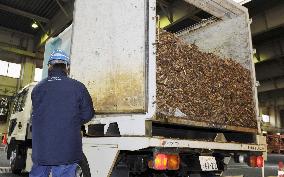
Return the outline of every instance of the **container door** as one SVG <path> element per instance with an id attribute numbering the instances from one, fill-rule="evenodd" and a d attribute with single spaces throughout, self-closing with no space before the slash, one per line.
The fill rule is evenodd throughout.
<path id="1" fill-rule="evenodd" d="M 75 5 L 72 42 L 71 51 L 71 77 L 83 82 L 90 92 L 97 113 L 145 113 L 145 96 L 146 78 L 145 70 L 147 35 L 147 9 L 147 5 L 146 1 L 140 0 L 76 0 Z"/>

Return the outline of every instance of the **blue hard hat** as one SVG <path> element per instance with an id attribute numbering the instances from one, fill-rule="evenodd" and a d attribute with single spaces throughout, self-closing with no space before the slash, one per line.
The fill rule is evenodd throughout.
<path id="1" fill-rule="evenodd" d="M 63 51 L 58 49 L 55 49 L 51 54 L 49 60 L 48 59 L 48 64 L 52 64 L 51 65 L 59 63 L 70 64 L 70 59 L 68 55 Z"/>

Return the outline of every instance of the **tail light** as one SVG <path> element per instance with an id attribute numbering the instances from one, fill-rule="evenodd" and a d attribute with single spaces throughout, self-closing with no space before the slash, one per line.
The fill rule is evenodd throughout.
<path id="1" fill-rule="evenodd" d="M 180 159 L 179 155 L 168 155 L 168 160 L 167 169 L 170 170 L 177 170 L 179 169 Z"/>
<path id="2" fill-rule="evenodd" d="M 178 170 L 179 168 L 180 163 L 180 159 L 179 155 L 171 154 L 165 154 L 159 153 L 155 155 L 153 161 L 149 161 L 148 165 L 150 169 L 151 168 L 152 168 L 156 170 Z"/>
<path id="3" fill-rule="evenodd" d="M 156 154 L 155 159 L 154 157 L 154 162 L 153 166 L 154 164 L 154 169 L 159 170 L 166 170 L 167 168 L 167 161 L 168 163 L 167 155 L 165 154 Z"/>
<path id="4" fill-rule="evenodd" d="M 257 159 L 257 160 L 256 164 L 258 168 L 262 168 L 264 165 L 264 160 L 262 156 L 258 156 Z"/>
<path id="5" fill-rule="evenodd" d="M 249 166 L 251 167 L 255 167 L 262 168 L 264 165 L 264 160 L 262 156 L 250 156 L 249 161 Z"/>

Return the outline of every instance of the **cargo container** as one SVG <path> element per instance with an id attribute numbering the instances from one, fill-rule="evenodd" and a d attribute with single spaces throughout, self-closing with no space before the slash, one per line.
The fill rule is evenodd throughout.
<path id="1" fill-rule="evenodd" d="M 191 120 L 173 116 L 165 118 L 161 118 L 156 110 L 156 68 L 156 44 L 159 40 L 156 30 L 156 13 L 156 2 L 148 1 L 120 2 L 96 1 L 93 8 L 84 7 L 90 4 L 86 2 L 82 3 L 76 2 L 76 6 L 73 27 L 71 76 L 83 82 L 87 87 L 92 96 L 97 113 L 103 117 L 100 121 L 103 123 L 117 122 L 120 127 L 124 122 L 139 121 L 150 120 L 154 122 L 160 123 L 196 126 L 248 132 L 257 132 L 257 127 L 253 128 L 213 124 L 209 124 L 205 122 L 196 122 Z M 189 1 L 184 1 L 205 10 L 209 13 L 213 14 L 212 17 L 194 25 L 177 33 L 180 39 L 188 43 L 197 45 L 201 51 L 213 53 L 222 58 L 230 58 L 241 64 L 245 68 L 251 72 L 252 87 L 244 89 L 252 89 L 254 94 L 253 96 L 255 113 L 255 122 L 257 122 L 257 106 L 254 67 L 252 60 L 252 48 L 250 30 L 250 24 L 247 12 L 244 8 L 230 1 L 223 1 L 219 3 L 208 1 L 204 2 L 200 1 Z M 138 132 L 136 127 L 127 127 L 127 132 L 120 132 L 125 135 L 144 135 L 146 132 Z M 87 14 L 92 14 L 95 20 L 91 22 L 83 20 Z M 99 9 L 96 8 L 98 3 Z"/>

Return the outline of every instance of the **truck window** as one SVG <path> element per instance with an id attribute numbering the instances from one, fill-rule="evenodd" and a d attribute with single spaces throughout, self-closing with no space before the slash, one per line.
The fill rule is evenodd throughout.
<path id="1" fill-rule="evenodd" d="M 28 89 L 26 89 L 24 90 L 15 96 L 14 102 L 12 108 L 12 114 L 14 114 L 18 112 L 20 112 L 24 110 L 25 102 L 27 97 L 28 91 Z"/>
<path id="2" fill-rule="evenodd" d="M 5 123 L 7 119 L 7 117 L 9 113 L 9 101 L 8 97 L 3 97 L 5 98 L 1 98 L 0 101 L 0 123 Z"/>

